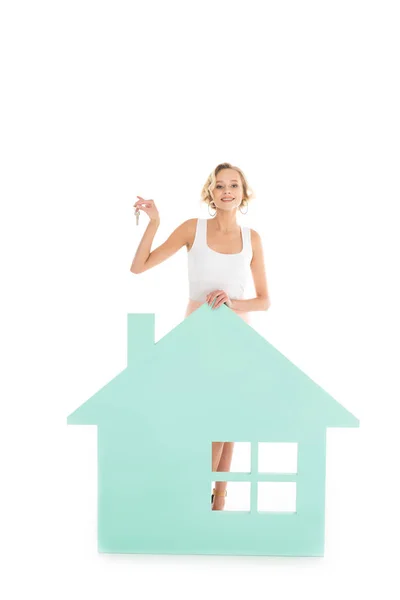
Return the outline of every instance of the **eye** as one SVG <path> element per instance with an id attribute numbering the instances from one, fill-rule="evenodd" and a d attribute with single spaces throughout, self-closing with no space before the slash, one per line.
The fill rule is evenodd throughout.
<path id="1" fill-rule="evenodd" d="M 233 187 L 238 187 L 238 184 L 233 184 Z"/>

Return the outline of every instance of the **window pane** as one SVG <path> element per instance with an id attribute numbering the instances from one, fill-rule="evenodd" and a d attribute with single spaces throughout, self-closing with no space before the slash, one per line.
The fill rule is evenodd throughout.
<path id="1" fill-rule="evenodd" d="M 250 442 L 212 442 L 212 471 L 225 472 L 235 472 L 250 473 L 251 469 L 251 447 Z"/>
<path id="2" fill-rule="evenodd" d="M 296 482 L 258 482 L 258 494 L 257 505 L 258 511 L 271 512 L 296 512 Z"/>
<path id="3" fill-rule="evenodd" d="M 298 443 L 262 443 L 264 442 L 258 444 L 258 471 L 268 473 L 297 473 L 297 465 Z"/>

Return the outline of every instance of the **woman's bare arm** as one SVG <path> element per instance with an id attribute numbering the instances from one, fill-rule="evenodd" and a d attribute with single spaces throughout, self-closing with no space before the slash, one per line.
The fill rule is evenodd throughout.
<path id="1" fill-rule="evenodd" d="M 164 243 L 151 252 L 151 246 L 156 232 L 159 226 L 160 220 L 150 220 L 150 221 L 139 245 L 134 258 L 130 269 L 132 273 L 139 274 L 161 263 L 174 254 L 182 247 L 189 244 L 190 232 L 195 219 L 190 219 L 184 222 L 176 228 Z"/>
<path id="2" fill-rule="evenodd" d="M 232 306 L 235 310 L 248 311 L 255 311 L 266 310 L 271 306 L 267 283 L 265 269 L 261 237 L 255 230 L 251 229 L 251 237 L 253 252 L 253 257 L 251 263 L 251 270 L 253 278 L 256 295 L 256 298 L 242 300 L 238 299 L 231 300 Z"/>

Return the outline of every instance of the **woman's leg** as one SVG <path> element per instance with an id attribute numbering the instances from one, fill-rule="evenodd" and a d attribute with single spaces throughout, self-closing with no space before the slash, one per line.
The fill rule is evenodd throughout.
<path id="1" fill-rule="evenodd" d="M 212 442 L 212 472 L 217 471 L 224 445 L 224 442 Z"/>
<path id="2" fill-rule="evenodd" d="M 215 472 L 217 471 L 221 456 L 224 444 L 224 442 L 212 442 L 212 471 Z M 213 504 L 214 498 L 213 493 L 211 496 L 211 504 Z"/>
<path id="3" fill-rule="evenodd" d="M 234 446 L 234 442 L 226 442 L 222 443 L 223 447 L 220 455 L 220 459 L 216 470 L 219 472 L 229 472 L 230 470 L 232 459 Z M 213 510 L 223 510 L 225 503 L 225 497 L 217 495 L 214 498 L 213 507 L 212 505 Z M 224 494 L 227 486 L 227 482 L 219 481 L 215 484 L 216 493 L 220 494 Z"/>

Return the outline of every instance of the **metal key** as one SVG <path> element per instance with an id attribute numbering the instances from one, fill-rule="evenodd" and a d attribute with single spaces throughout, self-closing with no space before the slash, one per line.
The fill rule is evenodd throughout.
<path id="1" fill-rule="evenodd" d="M 136 208 L 135 213 L 134 213 L 136 217 L 136 224 L 138 227 L 139 223 L 139 218 L 140 212 L 138 208 Z"/>

